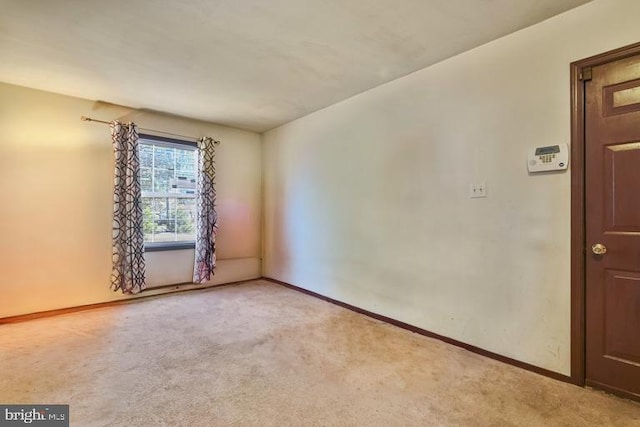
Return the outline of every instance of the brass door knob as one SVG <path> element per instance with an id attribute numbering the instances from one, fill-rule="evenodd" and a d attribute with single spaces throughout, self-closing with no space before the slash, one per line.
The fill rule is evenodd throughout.
<path id="1" fill-rule="evenodd" d="M 606 246 L 600 243 L 596 243 L 598 244 L 593 245 L 591 249 L 594 254 L 601 255 L 605 254 L 607 251 L 607 250 Z"/>

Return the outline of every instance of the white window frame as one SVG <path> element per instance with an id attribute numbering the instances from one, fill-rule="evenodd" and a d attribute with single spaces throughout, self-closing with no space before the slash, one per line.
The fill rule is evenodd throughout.
<path id="1" fill-rule="evenodd" d="M 152 144 L 156 146 L 162 146 L 166 147 L 197 151 L 198 147 L 196 142 L 182 140 L 160 136 L 140 133 L 139 136 L 138 144 Z M 160 242 L 145 242 L 145 251 L 149 252 L 158 251 L 190 249 L 195 249 L 195 239 L 190 241 Z M 191 195 L 189 194 L 171 193 L 147 191 L 142 191 L 141 198 L 165 198 L 163 197 L 196 199 L 196 194 Z M 153 172 L 152 177 L 153 180 Z"/>

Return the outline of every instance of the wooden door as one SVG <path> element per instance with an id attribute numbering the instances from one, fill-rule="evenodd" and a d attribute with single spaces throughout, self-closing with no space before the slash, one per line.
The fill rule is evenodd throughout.
<path id="1" fill-rule="evenodd" d="M 585 112 L 586 264 L 586 384 L 639 398 L 640 394 L 640 54 L 591 68 L 591 80 L 585 82 Z"/>

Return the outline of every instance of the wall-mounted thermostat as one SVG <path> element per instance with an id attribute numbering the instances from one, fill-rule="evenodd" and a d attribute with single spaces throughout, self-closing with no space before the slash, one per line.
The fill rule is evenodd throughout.
<path id="1" fill-rule="evenodd" d="M 560 170 L 564 170 L 568 168 L 569 156 L 567 143 L 548 146 L 533 148 L 529 150 L 528 159 L 528 171 L 533 173 Z"/>

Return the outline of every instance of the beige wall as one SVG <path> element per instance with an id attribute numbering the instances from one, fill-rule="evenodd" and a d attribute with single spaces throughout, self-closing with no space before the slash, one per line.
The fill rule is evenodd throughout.
<path id="1" fill-rule="evenodd" d="M 220 224 L 218 239 L 218 269 L 212 283 L 222 283 L 259 277 L 261 273 L 261 142 L 258 134 L 191 120 L 130 110 L 126 108 L 0 83 L 0 270 L 0 317 L 120 299 L 123 295 L 109 291 L 112 201 L 113 161 L 108 125 L 80 122 L 80 116 L 85 115 L 104 120 L 119 118 L 134 120 L 141 127 L 194 136 L 210 135 L 222 141 L 217 152 L 217 195 Z M 150 287 L 191 281 L 193 250 L 146 253 L 148 282 Z"/>
<path id="2" fill-rule="evenodd" d="M 570 62 L 640 40 L 640 3 L 635 0 L 597 1 L 372 90 L 268 132 L 264 137 L 265 209 L 264 274 L 331 297 L 509 357 L 565 374 L 570 374 L 570 172 L 529 176 L 526 167 L 527 149 L 536 146 L 570 142 Z M 486 181 L 488 198 L 468 199 L 469 183 Z"/>

